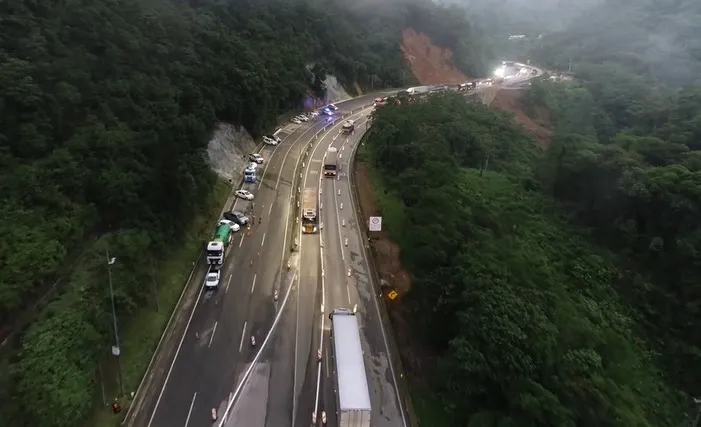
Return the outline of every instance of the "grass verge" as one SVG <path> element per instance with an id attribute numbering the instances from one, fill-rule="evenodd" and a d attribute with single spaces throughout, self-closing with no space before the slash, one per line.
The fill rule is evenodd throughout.
<path id="1" fill-rule="evenodd" d="M 231 187 L 223 181 L 218 180 L 207 208 L 195 218 L 185 234 L 184 243 L 168 252 L 164 259 L 159 262 L 156 274 L 156 280 L 158 284 L 158 302 L 142 308 L 125 324 L 121 326 L 122 352 L 121 358 L 124 378 L 124 390 L 127 395 L 136 391 L 182 291 L 186 281 L 202 248 L 202 242 L 208 239 L 212 232 L 212 225 L 218 216 L 231 191 Z M 109 406 L 104 407 L 101 392 L 96 398 L 95 410 L 85 426 L 96 427 L 114 427 L 120 424 L 126 412 L 126 408 L 118 415 L 113 414 Z M 114 358 L 109 357 L 102 365 L 106 400 L 110 403 L 118 393 L 117 368 Z"/>

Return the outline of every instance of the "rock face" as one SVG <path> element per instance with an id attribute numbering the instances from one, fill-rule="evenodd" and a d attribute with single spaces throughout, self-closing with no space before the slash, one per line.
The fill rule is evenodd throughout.
<path id="1" fill-rule="evenodd" d="M 326 88 L 326 103 L 333 103 L 342 101 L 350 98 L 350 96 L 344 89 L 338 81 L 336 77 L 332 75 L 327 75 L 323 83 Z"/>
<path id="2" fill-rule="evenodd" d="M 213 170 L 220 176 L 235 184 L 241 179 L 243 170 L 248 162 L 247 161 L 248 154 L 254 152 L 256 147 L 256 143 L 246 129 L 241 126 L 238 129 L 233 125 L 225 123 L 220 123 L 208 144 L 207 149 L 207 154 L 208 162 Z"/>

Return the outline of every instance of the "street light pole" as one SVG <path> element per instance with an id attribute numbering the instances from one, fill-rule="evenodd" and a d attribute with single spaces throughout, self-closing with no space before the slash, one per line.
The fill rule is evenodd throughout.
<path id="1" fill-rule="evenodd" d="M 112 313 L 115 344 L 112 348 L 112 354 L 117 358 L 118 366 L 119 385 L 120 389 L 120 395 L 124 395 L 124 390 L 122 370 L 120 355 L 121 351 L 117 323 L 114 295 L 111 274 L 111 267 L 116 261 L 115 257 L 110 258 L 108 250 L 107 248 L 105 251 L 107 263 L 108 278 L 111 302 Z"/>

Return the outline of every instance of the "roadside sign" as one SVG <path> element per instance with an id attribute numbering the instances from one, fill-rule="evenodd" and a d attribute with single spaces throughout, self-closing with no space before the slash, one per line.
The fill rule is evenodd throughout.
<path id="1" fill-rule="evenodd" d="M 381 231 L 382 229 L 382 217 L 370 217 L 369 222 L 369 231 Z"/>
<path id="2" fill-rule="evenodd" d="M 394 290 L 393 290 L 388 293 L 388 297 L 392 300 L 396 299 L 398 297 L 398 293 Z"/>

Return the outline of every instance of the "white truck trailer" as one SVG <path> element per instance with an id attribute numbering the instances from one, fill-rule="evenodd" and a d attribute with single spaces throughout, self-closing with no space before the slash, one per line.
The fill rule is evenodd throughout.
<path id="1" fill-rule="evenodd" d="M 353 310 L 347 309 L 336 309 L 329 316 L 331 320 L 331 334 L 333 346 L 333 354 L 335 373 L 334 377 L 336 384 L 336 401 L 339 427 L 371 427 L 371 403 L 359 332 L 358 319 Z"/>

